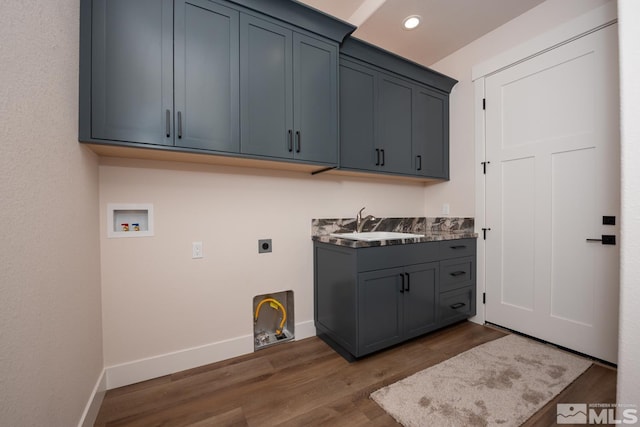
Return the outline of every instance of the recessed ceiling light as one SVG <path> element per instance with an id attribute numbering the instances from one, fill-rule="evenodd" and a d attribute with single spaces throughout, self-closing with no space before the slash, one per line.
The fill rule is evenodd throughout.
<path id="1" fill-rule="evenodd" d="M 403 21 L 403 28 L 409 30 L 416 28 L 420 23 L 421 19 L 421 17 L 417 15 L 413 15 L 406 17 Z"/>

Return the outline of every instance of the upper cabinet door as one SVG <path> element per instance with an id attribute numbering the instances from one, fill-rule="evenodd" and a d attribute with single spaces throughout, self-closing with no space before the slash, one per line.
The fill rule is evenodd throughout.
<path id="1" fill-rule="evenodd" d="M 172 125 L 166 119 L 171 116 L 173 105 L 173 5 L 171 0 L 137 0 L 133 2 L 128 0 L 93 0 L 92 9 L 91 112 L 91 138 L 168 145 L 172 144 Z"/>
<path id="2" fill-rule="evenodd" d="M 292 31 L 264 20 L 242 13 L 240 21 L 240 53 L 241 105 L 241 153 L 284 158 L 292 158 L 294 149 L 293 108 L 292 47 Z"/>
<path id="3" fill-rule="evenodd" d="M 429 177 L 449 179 L 449 105 L 448 96 L 442 93 L 422 87 L 417 87 L 414 91 L 413 126 L 413 143 L 414 169 L 417 174 Z"/>
<path id="4" fill-rule="evenodd" d="M 377 105 L 376 101 L 377 85 L 377 72 L 369 68 L 341 58 L 340 65 L 340 163 L 342 167 L 357 169 L 370 170 L 377 168 L 376 143 L 376 125 Z"/>
<path id="5" fill-rule="evenodd" d="M 381 170 L 398 173 L 412 173 L 411 155 L 412 143 L 412 96 L 413 86 L 409 83 L 386 74 L 380 72 L 379 93 L 379 118 L 378 122 L 379 130 L 379 147 L 381 151 L 380 162 Z"/>
<path id="6" fill-rule="evenodd" d="M 176 130 L 174 140 L 176 146 L 209 150 L 232 152 L 239 152 L 239 12 L 206 0 L 177 0 L 175 4 L 175 113 L 173 117 Z"/>
<path id="7" fill-rule="evenodd" d="M 337 46 L 295 32 L 293 36 L 294 80 L 294 155 L 295 159 L 328 163 L 338 163 L 338 83 Z"/>

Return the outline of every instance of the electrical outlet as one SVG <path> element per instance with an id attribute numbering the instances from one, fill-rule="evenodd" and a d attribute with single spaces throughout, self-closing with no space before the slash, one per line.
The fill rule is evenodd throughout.
<path id="1" fill-rule="evenodd" d="M 193 242 L 192 245 L 192 259 L 198 259 L 203 258 L 203 244 L 200 240 L 200 242 Z"/>
<path id="2" fill-rule="evenodd" d="M 258 242 L 258 252 L 261 253 L 268 253 L 272 252 L 272 240 L 270 239 L 260 239 Z"/>
<path id="3" fill-rule="evenodd" d="M 442 214 L 445 215 L 449 215 L 450 211 L 450 205 L 448 203 L 444 203 L 442 206 Z"/>

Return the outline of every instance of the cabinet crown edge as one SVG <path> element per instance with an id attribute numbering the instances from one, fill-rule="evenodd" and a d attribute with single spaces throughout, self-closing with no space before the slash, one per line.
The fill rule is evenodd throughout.
<path id="1" fill-rule="evenodd" d="M 227 1 L 246 8 L 285 22 L 311 32 L 315 33 L 338 43 L 342 43 L 345 38 L 355 31 L 357 27 L 351 24 L 311 7 L 294 0 L 227 0 Z"/>
<path id="2" fill-rule="evenodd" d="M 377 67 L 411 79 L 449 94 L 454 86 L 458 81 L 457 80 L 393 53 L 354 37 L 350 36 L 343 41 L 340 47 L 340 55 L 356 59 Z"/>

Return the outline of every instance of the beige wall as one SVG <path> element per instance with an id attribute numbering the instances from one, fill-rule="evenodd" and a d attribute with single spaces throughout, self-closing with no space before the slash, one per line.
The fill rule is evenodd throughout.
<path id="1" fill-rule="evenodd" d="M 637 308 L 640 304 L 640 242 L 638 238 L 640 234 L 640 174 L 637 167 L 640 162 L 640 124 L 637 119 L 640 115 L 640 83 L 637 78 L 640 73 L 640 47 L 638 43 L 640 35 L 637 19 L 640 14 L 640 3 L 636 0 L 618 0 L 619 26 L 621 92 L 621 139 L 622 175 L 621 272 L 619 356 L 618 387 L 618 404 L 636 404 L 636 409 L 640 408 L 640 322 L 640 312 Z"/>
<path id="2" fill-rule="evenodd" d="M 431 68 L 455 78 L 460 81 L 454 87 L 451 95 L 450 156 L 450 182 L 428 186 L 425 192 L 426 198 L 425 210 L 427 216 L 435 216 L 441 214 L 442 203 L 449 203 L 451 216 L 475 216 L 475 172 L 476 168 L 475 153 L 475 113 L 477 105 L 474 99 L 474 85 L 471 79 L 472 67 L 521 44 L 574 18 L 612 0 L 547 0 L 542 4 L 473 42 L 435 64 L 430 65 Z"/>
<path id="3" fill-rule="evenodd" d="M 97 380 L 103 369 L 98 224 L 98 171 L 96 157 L 77 143 L 78 47 L 79 1 L 73 0 L 27 2 L 3 0 L 0 4 L 0 221 L 0 403 L 0 426 L 72 426 L 78 423 Z"/>
<path id="4" fill-rule="evenodd" d="M 313 277 L 311 227 L 311 218 L 354 217 L 360 207 L 366 206 L 369 213 L 379 216 L 422 216 L 424 203 L 424 188 L 422 184 L 359 180 L 308 174 L 213 166 L 129 160 L 105 159 L 100 167 L 100 193 L 105 362 L 107 367 L 252 334 L 252 298 L 259 294 L 284 290 L 294 290 L 296 323 L 311 322 L 313 318 Z M 106 238 L 106 211 L 108 203 L 153 203 L 155 216 L 155 236 L 146 238 Z M 273 238 L 273 253 L 259 255 L 257 240 L 264 238 Z M 191 259 L 192 241 L 203 241 L 205 258 L 198 260 Z"/>

